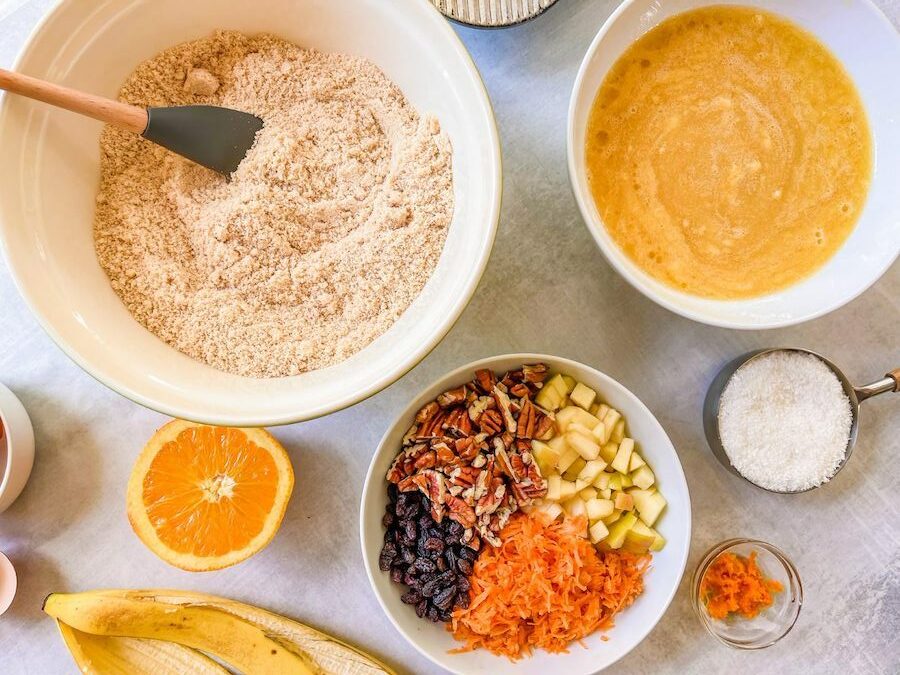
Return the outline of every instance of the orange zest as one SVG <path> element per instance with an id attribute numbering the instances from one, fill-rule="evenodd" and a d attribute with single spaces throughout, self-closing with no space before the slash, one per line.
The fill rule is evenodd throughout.
<path id="1" fill-rule="evenodd" d="M 611 628 L 615 614 L 631 604 L 643 589 L 643 574 L 651 560 L 649 555 L 641 556 L 619 551 L 599 552 L 583 535 L 586 524 L 583 518 L 549 522 L 542 515 L 517 513 L 500 533 L 501 546 L 481 551 L 470 578 L 470 604 L 468 608 L 455 610 L 449 628 L 457 639 L 465 644 L 455 652 L 470 651 L 481 647 L 514 660 L 530 654 L 535 647 L 552 653 L 565 652 L 571 642 L 581 640 L 595 631 Z"/>
<path id="2" fill-rule="evenodd" d="M 742 557 L 730 552 L 721 553 L 705 572 L 698 591 L 711 617 L 724 620 L 729 614 L 736 613 L 747 619 L 752 619 L 773 603 L 773 593 L 781 592 L 784 588 L 780 582 L 764 577 L 756 562 L 757 555 L 755 551 L 747 557 Z"/>
<path id="3" fill-rule="evenodd" d="M 164 561 L 181 568 L 196 571 L 219 569 L 239 562 L 259 551 L 272 539 L 282 520 L 294 482 L 293 470 L 284 448 L 266 430 L 214 427 L 176 420 L 158 430 L 145 447 L 135 466 L 128 486 L 127 510 L 130 523 L 143 542 Z"/>

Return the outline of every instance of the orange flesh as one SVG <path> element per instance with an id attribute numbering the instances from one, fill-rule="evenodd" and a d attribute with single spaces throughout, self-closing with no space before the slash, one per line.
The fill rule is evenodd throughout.
<path id="1" fill-rule="evenodd" d="M 165 444 L 155 456 L 144 479 L 142 495 L 149 519 L 161 541 L 174 551 L 201 556 L 217 556 L 243 548 L 262 531 L 266 519 L 273 508 L 278 480 L 276 465 L 270 454 L 249 440 L 242 430 L 219 427 L 194 427 L 181 432 L 176 439 Z"/>
<path id="2" fill-rule="evenodd" d="M 711 617 L 724 620 L 731 613 L 739 614 L 747 619 L 752 619 L 773 603 L 772 594 L 783 591 L 782 583 L 765 578 L 756 563 L 756 552 L 752 552 L 749 557 L 744 558 L 732 553 L 721 553 L 705 573 L 700 586 L 700 595 Z"/>
<path id="3" fill-rule="evenodd" d="M 643 574 L 649 565 L 650 555 L 640 556 L 618 551 L 600 553 L 583 535 L 586 525 L 583 518 L 548 524 L 542 516 L 517 513 L 500 534 L 502 545 L 497 548 L 489 547 L 481 552 L 470 577 L 470 607 L 454 611 L 449 628 L 456 639 L 466 643 L 456 651 L 465 652 L 481 647 L 514 660 L 530 654 L 534 647 L 553 653 L 565 652 L 571 642 L 581 640 L 595 631 L 612 628 L 614 615 L 632 603 L 643 590 Z"/>

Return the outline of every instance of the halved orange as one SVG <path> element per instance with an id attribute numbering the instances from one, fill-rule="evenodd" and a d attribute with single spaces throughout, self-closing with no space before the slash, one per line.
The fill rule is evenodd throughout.
<path id="1" fill-rule="evenodd" d="M 157 555 L 170 564 L 189 571 L 206 571 L 219 569 L 241 562 L 264 548 L 272 539 L 280 526 L 293 488 L 294 476 L 290 460 L 285 450 L 273 436 L 263 429 L 214 427 L 174 419 L 159 429 L 145 446 L 134 467 L 127 487 L 127 514 L 135 533 Z"/>

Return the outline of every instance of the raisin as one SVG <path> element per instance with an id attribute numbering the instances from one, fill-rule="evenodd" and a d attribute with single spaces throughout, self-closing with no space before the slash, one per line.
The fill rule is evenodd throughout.
<path id="1" fill-rule="evenodd" d="M 392 543 L 389 542 L 384 544 L 379 559 L 379 569 L 382 571 L 386 571 L 390 570 L 391 566 L 397 555 L 397 551 L 396 546 Z"/>
<path id="2" fill-rule="evenodd" d="M 456 586 L 450 586 L 435 594 L 432 599 L 432 603 L 440 609 L 442 610 L 446 610 L 452 607 L 457 591 Z"/>
<path id="3" fill-rule="evenodd" d="M 467 546 L 463 546 L 460 551 L 460 557 L 470 562 L 474 562 L 477 556 L 477 552 Z"/>
<path id="4" fill-rule="evenodd" d="M 436 576 L 436 577 L 422 585 L 421 590 L 423 596 L 430 598 L 436 594 L 444 585 L 441 580 L 441 578 Z"/>
<path id="5" fill-rule="evenodd" d="M 401 596 L 401 601 L 405 604 L 412 605 L 416 605 L 420 603 L 423 599 L 420 593 L 414 590 L 410 590 Z"/>
<path id="6" fill-rule="evenodd" d="M 391 580 L 395 583 L 402 583 L 403 578 L 404 574 L 402 567 L 396 566 L 391 569 L 390 574 Z"/>
<path id="7" fill-rule="evenodd" d="M 439 612 L 439 619 L 444 622 L 449 622 L 452 618 L 452 610 L 443 610 Z"/>
<path id="8" fill-rule="evenodd" d="M 416 542 L 418 532 L 416 524 L 411 518 L 402 522 L 401 524 L 404 529 L 405 534 L 407 539 L 412 543 Z"/>
<path id="9" fill-rule="evenodd" d="M 415 609 L 416 615 L 420 618 L 424 618 L 428 607 L 428 601 L 424 599 L 417 604 Z"/>
<path id="10" fill-rule="evenodd" d="M 440 621 L 440 617 L 438 609 L 432 606 L 433 607 L 429 607 L 426 613 L 427 618 L 433 622 L 436 623 Z"/>
<path id="11" fill-rule="evenodd" d="M 388 483 L 388 497 L 391 503 L 396 502 L 399 494 L 399 491 L 396 484 L 392 483 Z"/>
<path id="12" fill-rule="evenodd" d="M 464 532 L 464 527 L 459 523 L 455 521 L 450 521 L 450 524 L 448 528 L 448 534 L 458 541 L 461 537 Z"/>
<path id="13" fill-rule="evenodd" d="M 390 542 L 395 542 L 395 537 L 396 531 L 391 529 L 385 530 L 384 541 L 385 543 Z"/>
<path id="14" fill-rule="evenodd" d="M 437 538 L 430 538 L 425 541 L 424 546 L 427 551 L 436 553 L 441 556 L 445 548 L 445 544 L 441 539 Z"/>
<path id="15" fill-rule="evenodd" d="M 394 514 L 389 511 L 383 515 L 382 523 L 385 528 L 391 528 L 394 523 L 396 519 Z"/>
<path id="16" fill-rule="evenodd" d="M 438 570 L 442 572 L 447 571 L 448 567 L 446 560 L 443 558 L 438 557 L 435 563 Z"/>
<path id="17" fill-rule="evenodd" d="M 402 558 L 404 562 L 408 565 L 412 565 L 416 561 L 417 557 L 415 552 L 411 548 L 405 547 L 402 550 Z"/>
<path id="18" fill-rule="evenodd" d="M 473 568 L 472 563 L 467 560 L 461 558 L 457 562 L 457 568 L 461 574 L 468 576 L 472 574 Z"/>
<path id="19" fill-rule="evenodd" d="M 435 572 L 436 567 L 434 563 L 430 560 L 426 558 L 418 558 L 413 565 L 413 569 L 418 573 L 422 574 L 431 573 Z"/>
<path id="20" fill-rule="evenodd" d="M 408 586 L 413 587 L 418 586 L 418 580 L 414 575 L 407 571 L 404 575 L 403 579 L 403 583 Z"/>
<path id="21" fill-rule="evenodd" d="M 471 587 L 469 580 L 464 576 L 460 576 L 457 580 L 457 587 L 461 593 L 468 593 Z"/>
<path id="22" fill-rule="evenodd" d="M 455 602 L 455 606 L 465 609 L 469 607 L 470 602 L 470 598 L 468 593 L 463 592 L 459 592 L 456 597 Z"/>
<path id="23" fill-rule="evenodd" d="M 457 557 L 454 552 L 452 547 L 448 547 L 444 553 L 444 557 L 447 563 L 451 569 L 457 566 Z"/>

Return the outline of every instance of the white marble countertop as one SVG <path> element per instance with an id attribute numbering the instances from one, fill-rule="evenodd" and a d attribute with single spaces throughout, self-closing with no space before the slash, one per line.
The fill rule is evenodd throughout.
<path id="1" fill-rule="evenodd" d="M 415 392 L 452 367 L 486 355 L 516 351 L 543 351 L 574 358 L 601 369 L 631 388 L 656 414 L 678 448 L 693 498 L 694 534 L 688 572 L 674 603 L 651 635 L 611 671 L 627 673 L 727 672 L 732 673 L 899 673 L 900 662 L 900 397 L 883 396 L 865 405 L 859 444 L 847 468 L 826 488 L 790 498 L 762 493 L 726 473 L 707 450 L 699 414 L 706 388 L 720 364 L 757 346 L 805 346 L 830 356 L 856 382 L 874 379 L 900 364 L 900 265 L 895 265 L 873 288 L 843 309 L 806 325 L 766 332 L 739 332 L 702 326 L 665 311 L 634 291 L 605 262 L 578 215 L 566 175 L 564 123 L 571 83 L 590 40 L 617 3 L 604 0 L 564 0 L 536 22 L 502 31 L 459 30 L 483 73 L 496 110 L 504 148 L 505 194 L 500 230 L 485 277 L 463 317 L 435 351 L 406 377 L 372 399 L 324 419 L 274 430 L 293 458 L 298 482 L 282 529 L 267 550 L 233 569 L 202 575 L 181 572 L 156 559 L 134 536 L 125 517 L 125 485 L 137 452 L 164 418 L 107 390 L 67 359 L 37 325 L 0 264 L 0 379 L 20 396 L 36 425 L 37 455 L 32 479 L 20 499 L 0 519 L 0 549 L 9 555 L 19 572 L 19 593 L 10 611 L 0 619 L 0 672 L 9 675 L 77 672 L 51 620 L 41 614 L 41 600 L 51 591 L 117 587 L 178 587 L 202 590 L 251 602 L 308 622 L 384 657 L 405 673 L 439 672 L 402 639 L 380 610 L 366 579 L 358 543 L 357 514 L 363 478 L 371 453 L 390 420 Z M 736 653 L 707 636 L 692 613 L 687 590 L 690 573 L 707 547 L 733 535 L 763 538 L 787 550 L 804 581 L 805 603 L 796 629 L 778 645 L 758 653 Z M 7 67 L 51 0 L 0 0 L 0 66 Z M 899 0 L 877 2 L 897 26 L 900 21 Z"/>

